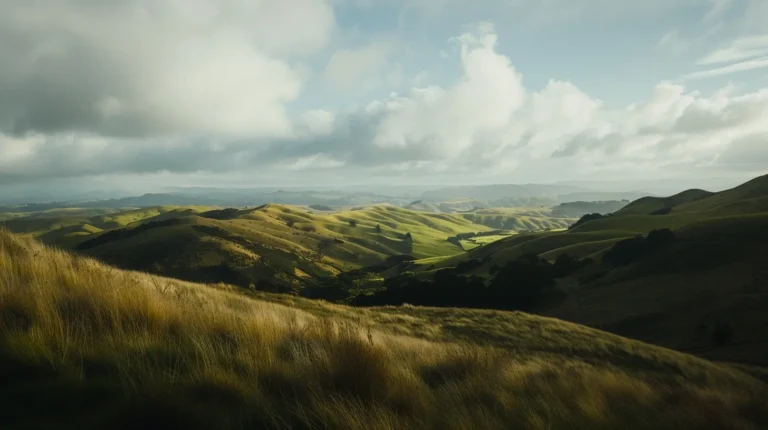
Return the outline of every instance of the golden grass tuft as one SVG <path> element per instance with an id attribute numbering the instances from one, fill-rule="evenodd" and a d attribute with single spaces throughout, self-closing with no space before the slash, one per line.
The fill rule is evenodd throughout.
<path id="1" fill-rule="evenodd" d="M 292 428 L 389 429 L 422 428 L 447 429 L 490 428 L 508 429 L 613 428 L 761 429 L 768 425 L 766 386 L 739 372 L 698 363 L 715 377 L 698 379 L 679 374 L 665 375 L 580 358 L 565 351 L 509 348 L 506 344 L 480 346 L 437 337 L 438 328 L 410 329 L 423 337 L 396 335 L 395 324 L 418 322 L 419 309 L 403 309 L 413 314 L 396 315 L 396 308 L 362 313 L 336 305 L 323 308 L 325 315 L 241 296 L 231 292 L 138 273 L 118 270 L 0 232 L 0 379 L 0 428 Z M 546 326 L 550 337 L 575 326 L 520 315 L 520 324 Z M 463 324 L 471 324 L 472 316 L 463 310 Z"/>

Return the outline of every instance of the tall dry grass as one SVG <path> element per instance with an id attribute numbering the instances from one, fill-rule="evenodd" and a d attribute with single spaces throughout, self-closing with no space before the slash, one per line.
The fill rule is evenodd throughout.
<path id="1" fill-rule="evenodd" d="M 0 428 L 287 428 L 395 429 L 406 428 L 462 429 L 480 428 L 519 429 L 614 429 L 618 428 L 759 429 L 768 425 L 765 387 L 755 383 L 737 389 L 716 387 L 697 381 L 658 379 L 549 353 L 538 355 L 457 343 L 433 342 L 378 331 L 343 318 L 317 317 L 303 311 L 189 283 L 118 270 L 0 232 Z"/>

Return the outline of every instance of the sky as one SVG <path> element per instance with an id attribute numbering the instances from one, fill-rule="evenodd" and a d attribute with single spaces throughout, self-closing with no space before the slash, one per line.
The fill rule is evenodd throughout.
<path id="1" fill-rule="evenodd" d="M 216 186 L 511 183 L 588 181 L 746 179 L 768 172 L 768 0 L 1 0 L 0 5 L 0 187 L 22 186 L 123 187 L 139 190 L 159 186 Z"/>

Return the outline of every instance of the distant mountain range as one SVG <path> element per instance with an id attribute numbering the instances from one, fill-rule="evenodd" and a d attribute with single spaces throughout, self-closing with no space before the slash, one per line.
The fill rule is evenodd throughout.
<path id="1" fill-rule="evenodd" d="M 634 192 L 607 192 L 593 191 L 576 187 L 528 184 L 524 185 L 492 185 L 442 188 L 422 193 L 418 201 L 421 206 L 413 204 L 415 199 L 411 196 L 387 195 L 371 192 L 357 192 L 333 190 L 259 189 L 228 189 L 200 188 L 178 189 L 172 192 L 143 194 L 139 196 L 121 196 L 117 198 L 104 198 L 103 193 L 85 194 L 71 200 L 50 198 L 42 201 L 23 200 L 18 197 L 3 199 L 0 194 L 0 212 L 35 212 L 52 209 L 71 208 L 108 208 L 117 209 L 159 206 L 200 206 L 251 207 L 269 203 L 286 204 L 303 206 L 322 205 L 337 209 L 384 203 L 432 212 L 466 211 L 476 208 L 509 207 L 529 207 L 554 206 L 561 203 L 581 201 L 634 200 L 649 194 Z"/>

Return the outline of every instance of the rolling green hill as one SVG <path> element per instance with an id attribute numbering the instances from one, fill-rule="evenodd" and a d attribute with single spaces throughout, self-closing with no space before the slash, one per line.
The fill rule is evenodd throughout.
<path id="1" fill-rule="evenodd" d="M 696 189 L 691 189 L 666 198 L 654 197 L 645 197 L 634 201 L 617 212 L 620 215 L 627 215 L 631 214 L 640 215 L 649 215 L 655 211 L 666 208 L 673 208 L 688 203 L 704 199 L 715 194 L 708 191 Z"/>
<path id="2" fill-rule="evenodd" d="M 462 263 L 474 261 L 479 262 L 466 274 L 484 277 L 489 283 L 495 267 L 500 267 L 530 252 L 552 262 L 565 253 L 579 259 L 590 258 L 594 263 L 574 275 L 558 280 L 559 298 L 539 306 L 538 312 L 713 359 L 768 366 L 768 339 L 761 328 L 768 322 L 765 312 L 768 308 L 768 235 L 768 177 L 763 176 L 736 188 L 718 194 L 693 190 L 665 199 L 641 199 L 612 215 L 587 222 L 566 232 L 546 232 L 514 236 L 464 254 L 438 261 L 428 261 L 411 269 L 421 276 L 431 276 L 437 269 L 457 267 Z M 601 260 L 606 252 L 623 240 L 665 227 L 674 231 L 675 241 L 663 250 L 632 261 L 627 266 L 615 267 Z M 667 215 L 650 215 L 650 211 L 658 210 L 661 205 L 672 209 Z"/>
<path id="3" fill-rule="evenodd" d="M 125 211 L 88 218 L 72 217 L 61 219 L 19 218 L 4 223 L 10 230 L 40 238 L 43 242 L 74 249 L 120 267 L 154 272 L 189 280 L 208 282 L 224 282 L 273 290 L 297 290 L 344 271 L 383 263 L 388 256 L 410 255 L 416 258 L 444 257 L 465 252 L 463 248 L 446 239 L 458 234 L 488 231 L 489 227 L 475 224 L 458 215 L 421 213 L 388 205 L 373 206 L 363 209 L 320 214 L 298 207 L 271 204 L 255 209 L 233 209 L 161 207 Z"/>
<path id="4" fill-rule="evenodd" d="M 532 231 L 564 229 L 574 222 L 574 218 L 567 217 L 553 216 L 552 209 L 536 208 L 491 208 L 487 209 L 480 209 L 460 214 L 465 218 L 475 223 L 485 225 L 491 228 L 516 231 Z"/>
<path id="5" fill-rule="evenodd" d="M 745 201 L 762 200 L 768 197 L 768 174 L 754 179 L 736 188 L 716 193 L 706 198 L 681 204 L 678 209 L 684 212 L 703 211 L 716 209 L 720 207 L 728 207 L 734 204 L 745 202 Z M 761 210 L 765 210 L 763 205 Z"/>
<path id="6" fill-rule="evenodd" d="M 205 207 L 186 207 L 164 206 L 145 208 L 120 210 L 104 209 L 82 209 L 74 208 L 49 210 L 24 214 L 14 218 L 0 221 L 0 226 L 16 233 L 29 235 L 35 237 L 48 244 L 70 248 L 87 239 L 90 235 L 111 229 L 125 227 L 131 224 L 151 219 L 156 220 L 164 218 L 181 216 L 212 209 Z"/>
<path id="7" fill-rule="evenodd" d="M 584 285 L 570 285 L 567 299 L 546 310 L 546 314 L 585 324 L 713 359 L 768 366 L 768 336 L 764 330 L 768 305 L 768 224 L 768 213 L 711 219 L 676 229 L 676 241 L 666 248 L 627 266 L 611 270 L 602 278 Z M 718 329 L 724 337 L 717 340 Z"/>
<path id="8" fill-rule="evenodd" d="M 587 257 L 593 253 L 610 246 L 617 241 L 634 235 L 630 232 L 619 230 L 609 230 L 605 231 L 569 232 L 562 231 L 526 233 L 505 238 L 484 246 L 474 249 L 469 252 L 438 260 L 417 261 L 418 266 L 412 269 L 416 272 L 432 271 L 444 268 L 454 267 L 462 262 L 476 260 L 484 262 L 471 272 L 481 276 L 487 276 L 490 266 L 501 265 L 530 253 L 545 256 L 552 260 L 556 259 L 559 254 L 570 251 L 575 256 Z M 585 250 L 592 251 L 585 255 Z"/>
<path id="9" fill-rule="evenodd" d="M 0 232 L 0 412 L 0 427 L 5 429 L 38 428 L 146 428 L 229 429 L 258 428 L 392 429 L 407 428 L 444 429 L 488 428 L 565 429 L 762 429 L 768 425 L 768 385 L 735 368 L 566 322 L 514 312 L 403 307 L 357 309 L 289 296 L 255 293 L 249 297 L 226 285 L 216 288 L 107 267 L 92 260 L 45 248 L 39 243 Z"/>
<path id="10" fill-rule="evenodd" d="M 768 212 L 768 175 L 755 179 L 735 188 L 717 193 L 698 190 L 689 190 L 671 197 L 663 198 L 648 197 L 634 201 L 623 209 L 609 216 L 587 222 L 572 230 L 578 232 L 608 230 L 622 230 L 635 234 L 646 233 L 652 229 L 667 228 L 679 228 L 694 222 L 726 216 L 755 214 Z"/>

